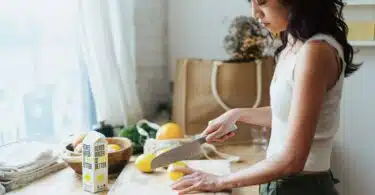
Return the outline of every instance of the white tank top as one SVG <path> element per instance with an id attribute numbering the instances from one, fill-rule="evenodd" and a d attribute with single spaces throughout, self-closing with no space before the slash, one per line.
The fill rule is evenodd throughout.
<path id="1" fill-rule="evenodd" d="M 322 34 L 318 34 L 306 41 L 299 51 L 303 49 L 307 42 L 313 40 L 323 40 L 325 41 L 337 50 L 337 52 L 343 63 L 339 79 L 331 89 L 326 92 L 324 101 L 313 141 L 309 155 L 305 164 L 304 171 L 325 171 L 330 169 L 330 160 L 334 137 L 335 133 L 338 132 L 340 116 L 340 105 L 345 69 L 345 62 L 343 58 L 343 51 L 341 45 L 331 36 Z M 267 157 L 279 153 L 286 143 L 286 138 L 288 134 L 289 111 L 291 106 L 291 102 L 293 91 L 293 71 L 296 61 L 297 54 L 291 55 L 278 61 L 270 88 L 270 92 L 272 115 L 272 131 L 267 153 Z"/>

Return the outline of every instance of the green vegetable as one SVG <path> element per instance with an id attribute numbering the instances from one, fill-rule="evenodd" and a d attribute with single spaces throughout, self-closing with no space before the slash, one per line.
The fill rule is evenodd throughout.
<path id="1" fill-rule="evenodd" d="M 99 123 L 94 125 L 93 128 L 93 130 L 103 134 L 106 137 L 112 137 L 114 136 L 113 127 L 112 125 L 105 123 L 105 121 L 100 121 Z"/>
<path id="2" fill-rule="evenodd" d="M 133 154 L 138 154 L 143 153 L 143 147 L 147 138 L 148 137 L 139 134 L 137 130 L 136 125 L 132 125 L 122 129 L 120 132 L 120 136 L 129 138 L 132 141 L 133 145 Z M 140 126 L 149 134 L 150 138 L 155 138 L 156 136 L 157 129 L 155 129 L 151 127 L 144 123 Z"/>

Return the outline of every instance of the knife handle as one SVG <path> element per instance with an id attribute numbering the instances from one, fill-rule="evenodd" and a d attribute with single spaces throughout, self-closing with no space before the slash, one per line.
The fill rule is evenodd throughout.
<path id="1" fill-rule="evenodd" d="M 201 144 L 206 142 L 206 139 L 207 135 L 205 136 L 198 136 L 196 139 L 197 141 L 201 143 Z M 230 130 L 227 134 L 231 132 L 233 132 L 237 130 L 238 128 L 236 124 L 233 124 L 230 129 Z M 224 136 L 226 134 L 219 136 L 220 137 Z M 209 123 L 210 125 L 211 120 Z"/>
<path id="2" fill-rule="evenodd" d="M 227 134 L 231 132 L 232 132 L 236 131 L 238 127 L 237 126 L 236 124 L 233 124 L 230 128 L 228 133 L 221 135 L 218 137 L 222 137 Z"/>
<path id="3" fill-rule="evenodd" d="M 238 128 L 236 124 L 233 124 L 231 127 L 229 132 L 227 133 L 232 132 L 233 132 L 237 130 L 237 128 Z M 212 122 L 211 119 L 208 123 L 209 124 L 213 123 Z M 223 134 L 222 136 L 224 136 Z"/>

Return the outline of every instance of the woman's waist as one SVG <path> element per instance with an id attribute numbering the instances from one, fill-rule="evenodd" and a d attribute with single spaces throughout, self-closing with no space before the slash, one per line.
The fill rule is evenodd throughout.
<path id="1" fill-rule="evenodd" d="M 308 172 L 310 171 L 304 171 L 283 176 L 275 180 L 276 182 L 287 183 L 287 182 L 294 183 L 310 181 L 320 181 L 320 183 L 328 182 L 329 183 L 333 182 L 335 184 L 339 182 L 339 180 L 334 177 L 332 172 L 329 168 L 328 170 L 322 171 Z"/>
<path id="2" fill-rule="evenodd" d="M 314 141 L 311 145 L 309 153 L 305 163 L 305 166 L 303 170 L 306 174 L 312 174 L 324 172 L 330 169 L 330 162 L 333 144 L 333 140 L 317 140 L 319 141 Z M 266 157 L 270 157 L 274 155 L 278 155 L 284 151 L 286 144 L 286 139 L 280 140 L 276 138 L 271 138 L 271 139 L 268 145 Z"/>

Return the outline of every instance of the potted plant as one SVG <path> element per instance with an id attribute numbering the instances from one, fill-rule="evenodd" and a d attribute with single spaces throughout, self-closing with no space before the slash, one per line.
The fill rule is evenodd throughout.
<path id="1" fill-rule="evenodd" d="M 249 62 L 262 59 L 265 57 L 272 56 L 280 43 L 276 36 L 272 36 L 270 32 L 258 22 L 255 18 L 247 16 L 238 16 L 233 19 L 230 25 L 228 30 L 228 34 L 224 38 L 223 43 L 225 51 L 230 55 L 230 59 L 226 62 Z"/>

